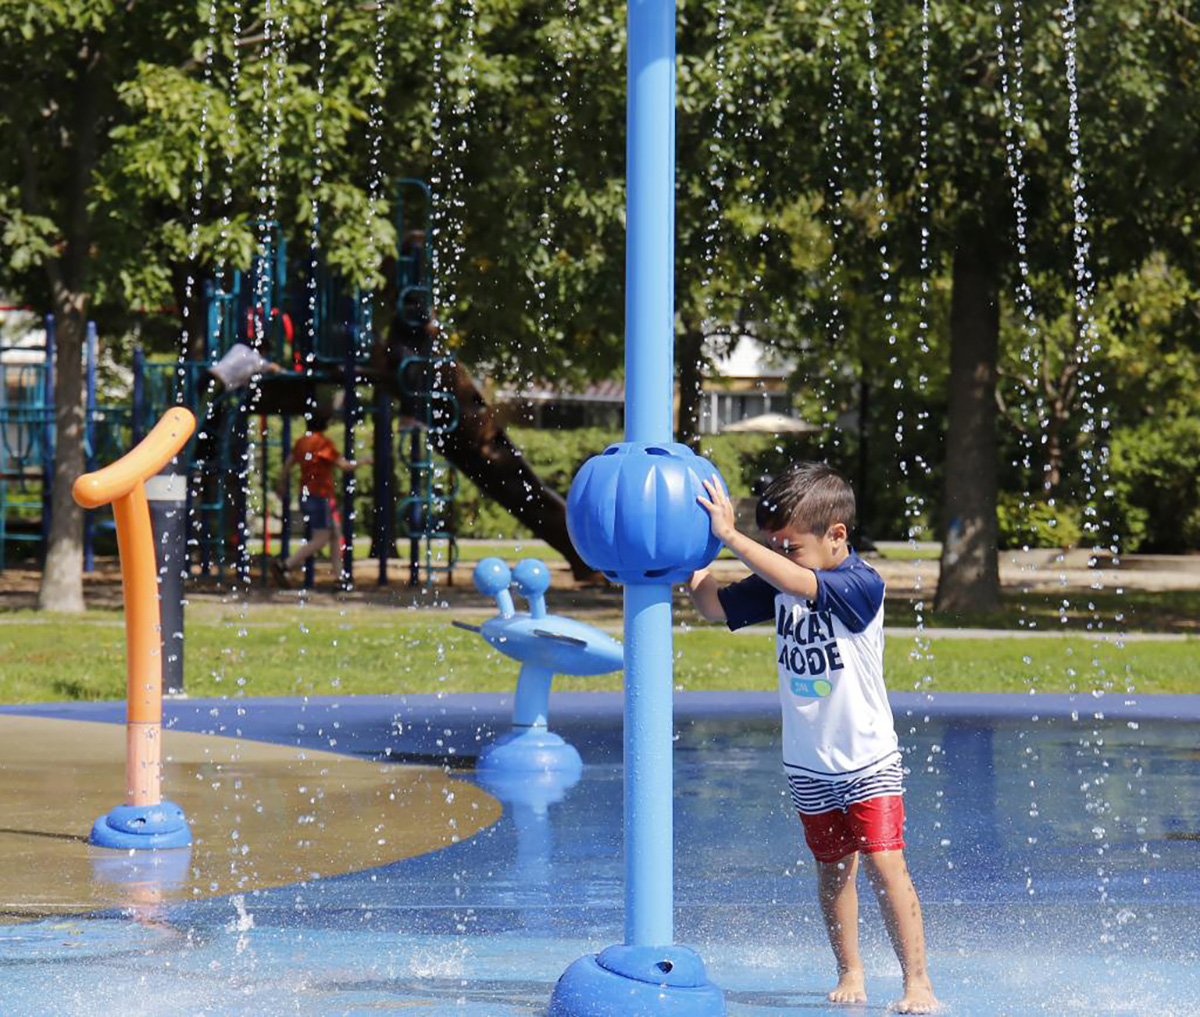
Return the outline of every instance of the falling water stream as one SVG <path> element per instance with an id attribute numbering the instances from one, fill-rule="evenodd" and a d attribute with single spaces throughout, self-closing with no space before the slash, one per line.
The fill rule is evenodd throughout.
<path id="1" fill-rule="evenodd" d="M 835 363 L 844 345 L 846 326 L 846 309 L 843 303 L 842 290 L 845 268 L 841 248 L 844 243 L 846 167 L 845 143 L 846 121 L 846 103 L 843 80 L 842 36 L 844 11 L 840 0 L 831 0 L 830 9 L 831 26 L 829 30 L 831 57 L 825 152 L 829 165 L 827 185 L 826 216 L 830 239 L 830 253 L 825 279 L 826 299 L 830 310 L 825 324 L 828 361 L 821 372 L 822 386 L 822 413 L 827 420 L 836 420 Z M 830 429 L 832 448 L 840 446 L 840 430 L 835 426 Z"/>
<path id="2" fill-rule="evenodd" d="M 1006 40 L 1004 13 L 1001 3 L 995 3 L 997 50 L 1004 128 L 1005 160 L 1012 201 L 1017 274 L 1013 291 L 1024 341 L 1019 358 L 1030 382 L 1021 384 L 1020 414 L 1026 422 L 1036 413 L 1040 433 L 1045 434 L 1044 400 L 1038 382 L 1046 353 L 1039 329 L 1031 282 L 1028 243 L 1027 174 L 1026 170 L 1027 146 L 1024 111 L 1022 10 L 1018 0 L 1013 12 L 1011 60 Z M 1032 428 L 1027 425 L 1020 431 L 1019 450 L 1021 473 L 1027 478 L 1021 504 L 1027 508 L 1035 497 L 1031 489 L 1033 465 L 1036 453 Z M 1027 670 L 1025 680 L 1031 694 L 1036 692 L 1037 675 L 1033 653 L 1022 656 Z M 1033 588 L 1031 580 L 1036 566 L 1026 557 L 1019 568 L 1027 577 L 1021 586 L 1021 594 L 1028 595 Z M 1029 816 L 1035 819 L 1039 816 L 1038 789 L 1031 785 L 1028 808 Z M 1033 867 L 1026 866 L 1026 888 L 1031 899 L 1038 894 Z M 1020 623 L 1035 629 L 1037 620 L 1021 617 Z M 1028 557 L 1030 546 L 1027 540 L 1023 548 Z M 1027 608 L 1022 603 L 1020 609 L 1023 615 Z"/>

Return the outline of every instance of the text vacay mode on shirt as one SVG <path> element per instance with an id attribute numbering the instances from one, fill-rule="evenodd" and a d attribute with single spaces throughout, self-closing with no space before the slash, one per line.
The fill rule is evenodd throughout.
<path id="1" fill-rule="evenodd" d="M 835 633 L 832 611 L 805 609 L 794 598 L 778 597 L 777 633 L 779 652 L 777 661 L 782 673 L 790 676 L 790 690 L 794 695 L 821 699 L 831 694 L 833 674 L 844 669 Z"/>

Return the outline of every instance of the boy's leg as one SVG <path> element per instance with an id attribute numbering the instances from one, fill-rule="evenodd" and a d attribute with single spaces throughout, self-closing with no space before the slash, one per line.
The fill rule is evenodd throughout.
<path id="1" fill-rule="evenodd" d="M 284 564 L 285 569 L 290 571 L 302 564 L 310 557 L 316 554 L 330 541 L 332 531 L 327 527 L 313 532 L 312 538 L 291 555 Z"/>
<path id="2" fill-rule="evenodd" d="M 919 901 L 901 850 L 884 850 L 863 853 L 867 875 L 876 893 L 887 930 L 902 969 L 904 981 L 904 996 L 891 1006 L 900 1013 L 933 1013 L 939 1007 L 928 974 L 922 914 Z"/>
<path id="3" fill-rule="evenodd" d="M 343 563 L 343 549 L 342 545 L 343 537 L 339 515 L 333 514 L 331 521 L 331 557 L 334 577 L 336 583 L 341 584 L 343 577 L 342 573 Z"/>
<path id="4" fill-rule="evenodd" d="M 837 965 L 839 980 L 837 986 L 828 993 L 829 1001 L 837 1003 L 865 1003 L 867 999 L 862 961 L 859 951 L 858 926 L 858 902 L 856 884 L 858 869 L 858 855 L 855 851 L 834 862 L 817 861 L 819 903 Z"/>

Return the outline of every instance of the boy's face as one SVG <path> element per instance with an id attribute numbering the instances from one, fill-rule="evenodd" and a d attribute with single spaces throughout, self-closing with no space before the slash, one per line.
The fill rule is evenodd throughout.
<path id="1" fill-rule="evenodd" d="M 800 530 L 790 524 L 777 530 L 765 531 L 770 547 L 796 563 L 810 569 L 827 569 L 837 566 L 847 555 L 847 532 L 844 523 L 835 523 L 822 535 Z"/>

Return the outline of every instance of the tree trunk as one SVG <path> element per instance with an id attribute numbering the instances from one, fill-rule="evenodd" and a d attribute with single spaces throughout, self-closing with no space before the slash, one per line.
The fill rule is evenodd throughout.
<path id="1" fill-rule="evenodd" d="M 56 300 L 57 340 L 55 363 L 55 447 L 50 526 L 38 600 L 39 609 L 61 612 L 81 612 L 84 608 L 82 582 L 83 514 L 72 495 L 73 484 L 83 470 L 84 403 L 83 396 L 82 346 L 85 327 L 85 301 L 77 295 L 63 294 Z"/>
<path id="2" fill-rule="evenodd" d="M 1042 486 L 1044 494 L 1048 497 L 1054 497 L 1057 493 L 1061 480 L 1063 454 L 1061 438 L 1062 430 L 1066 422 L 1066 413 L 1056 406 L 1047 422 L 1045 435 L 1046 441 L 1045 461 Z"/>
<path id="3" fill-rule="evenodd" d="M 678 338 L 676 346 L 676 371 L 679 389 L 679 411 L 677 433 L 677 441 L 696 449 L 700 440 L 700 419 L 703 394 L 702 388 L 704 375 L 703 332 L 698 325 L 690 324 L 685 319 L 685 330 Z"/>
<path id="4" fill-rule="evenodd" d="M 999 607 L 997 496 L 996 388 L 999 321 L 999 303 L 996 264 L 990 255 L 988 234 L 983 229 L 961 230 L 954 258 L 950 322 L 951 340 L 948 421 L 946 440 L 943 547 L 936 605 L 938 612 L 984 612 Z"/>
<path id="5" fill-rule="evenodd" d="M 91 242 L 91 220 L 88 206 L 92 175 L 98 156 L 98 132 L 105 85 L 100 52 L 86 39 L 80 51 L 72 132 L 63 142 L 70 162 L 66 200 L 65 247 L 61 257 L 46 263 L 57 319 L 57 341 L 55 363 L 55 455 L 51 502 L 51 520 L 38 600 L 39 609 L 80 613 L 84 608 L 82 578 L 83 513 L 72 496 L 73 484 L 83 469 L 84 410 L 83 385 L 83 345 L 89 301 L 86 278 Z M 27 162 L 26 199 L 32 207 L 38 206 L 36 166 L 30 155 Z"/>

